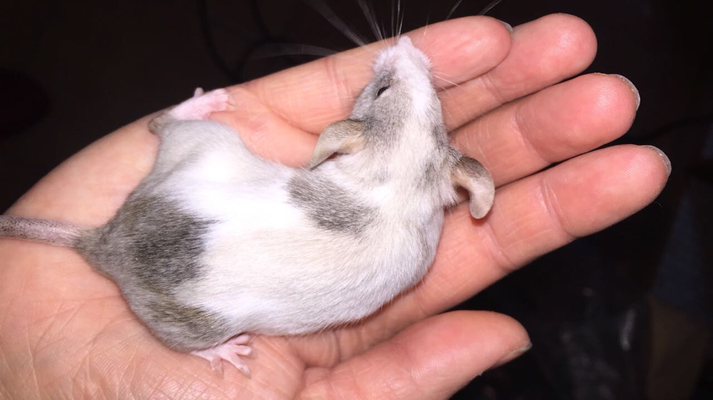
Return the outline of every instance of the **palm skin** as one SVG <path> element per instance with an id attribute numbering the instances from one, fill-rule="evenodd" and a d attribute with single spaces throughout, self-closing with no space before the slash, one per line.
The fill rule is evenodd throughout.
<path id="1" fill-rule="evenodd" d="M 445 398 L 484 371 L 517 356 L 530 342 L 522 326 L 509 317 L 489 312 L 441 312 L 461 302 L 527 262 L 584 235 L 596 232 L 630 215 L 652 201 L 664 187 L 668 174 L 665 157 L 647 147 L 619 146 L 589 152 L 627 132 L 639 106 L 636 91 L 618 76 L 592 74 L 561 82 L 588 67 L 596 51 L 596 38 L 587 24 L 573 16 L 553 15 L 516 27 L 512 34 L 498 21 L 483 16 L 458 19 L 409 33 L 415 44 L 431 58 L 444 109 L 444 115 L 455 147 L 482 162 L 491 172 L 498 187 L 494 207 L 485 220 L 473 221 L 465 204 L 448 211 L 436 260 L 424 281 L 363 322 L 300 338 L 258 337 L 252 342 L 256 357 L 247 361 L 253 373 L 250 379 L 229 367 L 222 377 L 213 373 L 203 359 L 169 350 L 158 342 L 131 313 L 114 284 L 94 271 L 72 250 L 13 240 L 0 241 L 0 395 L 11 398 L 59 397 L 154 398 L 392 398 L 417 399 Z M 354 97 L 370 78 L 370 62 L 379 43 L 230 88 L 236 110 L 212 116 L 236 129 L 252 151 L 266 158 L 293 166 L 307 164 L 318 133 L 328 124 L 347 116 Z M 148 132 L 147 117 L 112 133 L 70 158 L 36 185 L 9 210 L 10 214 L 67 221 L 84 226 L 99 226 L 108 220 L 153 164 L 159 139 Z M 544 171 L 550 163 L 569 160 Z"/>

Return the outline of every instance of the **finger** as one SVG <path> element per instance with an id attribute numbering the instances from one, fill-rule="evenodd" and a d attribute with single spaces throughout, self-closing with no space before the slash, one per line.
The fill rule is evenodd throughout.
<path id="1" fill-rule="evenodd" d="M 508 361 L 529 349 L 529 339 L 523 327 L 512 319 L 503 315 L 487 312 L 460 311 L 436 316 L 410 327 L 390 340 L 337 366 L 333 370 L 311 371 L 302 398 L 352 398 L 356 392 L 366 398 L 421 399 L 445 399 L 481 373 L 503 361 Z"/>
<path id="2" fill-rule="evenodd" d="M 448 215 L 437 259 L 423 283 L 414 293 L 419 303 L 433 313 L 459 303 L 516 269 L 544 254 L 562 246 L 577 238 L 599 231 L 633 214 L 654 200 L 664 187 L 668 176 L 666 163 L 656 150 L 648 147 L 627 145 L 603 149 L 568 161 L 551 169 L 503 187 L 496 195 L 496 204 L 488 218 L 481 222 L 477 222 L 468 217 L 467 207 L 461 206 Z"/>
<path id="3" fill-rule="evenodd" d="M 379 42 L 322 59 L 300 66 L 248 83 L 244 87 L 256 96 L 264 105 L 296 127 L 317 134 L 327 125 L 348 115 L 359 92 L 373 75 L 371 64 L 378 50 L 386 46 L 386 42 Z M 434 75 L 446 78 L 448 82 L 436 78 L 435 85 L 440 86 L 463 82 L 485 73 L 503 60 L 509 51 L 510 33 L 502 23 L 490 17 L 468 17 L 435 24 L 407 33 L 417 47 L 431 59 Z"/>
<path id="4" fill-rule="evenodd" d="M 532 93 L 581 72 L 590 65 L 596 53 L 596 38 L 590 26 L 578 17 L 564 14 L 553 14 L 519 26 L 514 29 L 510 52 L 504 60 L 489 72 L 458 87 L 450 89 L 441 95 L 446 123 L 449 128 L 453 129 L 505 103 Z"/>
<path id="5" fill-rule="evenodd" d="M 535 94 L 502 107 L 466 125 L 454 133 L 453 140 L 455 147 L 483 163 L 491 173 L 498 186 L 531 174 L 549 165 L 589 151 L 622 136 L 630 128 L 636 114 L 638 96 L 628 82 L 615 75 L 592 74 L 579 77 L 543 90 Z"/>

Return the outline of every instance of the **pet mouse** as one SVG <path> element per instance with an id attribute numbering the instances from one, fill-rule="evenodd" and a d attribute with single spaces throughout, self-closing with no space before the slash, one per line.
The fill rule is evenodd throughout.
<path id="1" fill-rule="evenodd" d="M 486 215 L 494 201 L 493 178 L 480 163 L 450 147 L 439 100 L 431 79 L 429 59 L 404 36 L 376 56 L 373 78 L 360 93 L 348 119 L 331 124 L 320 134 L 310 164 L 303 168 L 291 168 L 259 158 L 248 151 L 237 133 L 227 126 L 207 119 L 211 113 L 231 108 L 229 91 L 221 89 L 206 93 L 197 90 L 194 97 L 161 114 L 149 123 L 150 130 L 161 138 L 155 166 L 106 225 L 96 228 L 81 228 L 60 222 L 0 216 L 0 237 L 19 238 L 72 247 L 97 270 L 115 282 L 134 313 L 167 347 L 207 358 L 214 370 L 221 370 L 223 359 L 248 375 L 248 366 L 240 356 L 250 354 L 249 335 L 302 335 L 362 319 L 420 281 L 434 259 L 444 219 L 444 208 L 457 202 L 456 186 L 468 190 L 470 211 L 475 219 Z"/>

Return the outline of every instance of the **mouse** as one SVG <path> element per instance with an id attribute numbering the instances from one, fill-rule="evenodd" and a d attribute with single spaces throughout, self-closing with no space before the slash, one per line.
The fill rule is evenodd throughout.
<path id="1" fill-rule="evenodd" d="M 0 215 L 0 237 L 31 240 L 73 248 L 97 271 L 115 282 L 133 313 L 169 348 L 206 358 L 212 369 L 222 372 L 223 360 L 249 376 L 250 371 L 244 357 L 251 354 L 250 340 L 255 335 L 302 335 L 354 322 L 369 316 L 423 278 L 433 261 L 443 225 L 445 209 L 457 203 L 459 187 L 468 191 L 471 217 L 484 218 L 493 204 L 495 189 L 491 175 L 482 164 L 450 146 L 438 96 L 432 80 L 430 60 L 404 35 L 376 55 L 373 77 L 357 97 L 349 118 L 329 124 L 320 134 L 308 165 L 296 169 L 263 159 L 249 152 L 237 132 L 226 125 L 210 120 L 211 114 L 232 109 L 230 92 L 224 88 L 207 92 L 197 89 L 193 97 L 151 119 L 148 129 L 161 138 L 154 166 L 105 226 L 81 228 L 67 223 Z"/>

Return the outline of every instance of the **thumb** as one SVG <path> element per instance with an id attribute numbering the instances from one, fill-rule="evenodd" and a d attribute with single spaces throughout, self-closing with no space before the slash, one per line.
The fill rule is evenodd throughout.
<path id="1" fill-rule="evenodd" d="M 512 360 L 529 349 L 530 341 L 523 327 L 516 320 L 501 314 L 479 311 L 458 311 L 431 317 L 406 329 L 391 339 L 371 349 L 336 366 L 331 372 L 307 387 L 303 393 L 305 398 L 352 398 L 356 396 L 367 398 L 431 399 L 446 399 L 474 378 L 488 369 Z"/>

